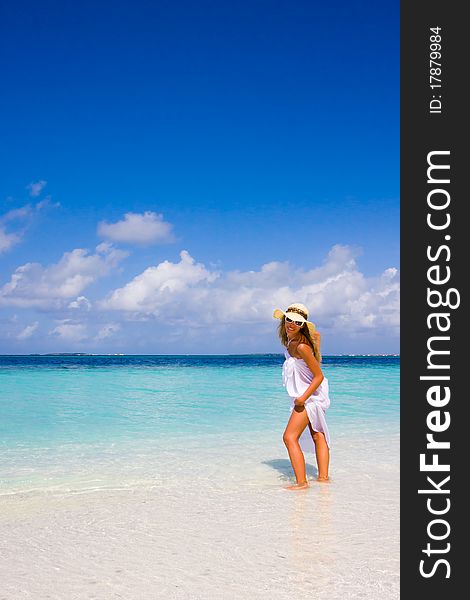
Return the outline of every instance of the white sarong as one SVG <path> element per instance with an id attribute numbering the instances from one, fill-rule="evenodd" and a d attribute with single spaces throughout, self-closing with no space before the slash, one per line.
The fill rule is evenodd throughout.
<path id="1" fill-rule="evenodd" d="M 282 376 L 282 380 L 287 392 L 291 399 L 291 413 L 294 407 L 294 400 L 299 397 L 306 391 L 313 379 L 313 374 L 304 360 L 290 356 L 286 350 L 285 355 L 286 359 L 283 365 Z M 321 384 L 305 402 L 305 407 L 311 425 L 313 430 L 324 434 L 329 448 L 330 446 L 330 436 L 325 416 L 325 413 L 330 404 L 328 380 L 324 378 Z M 299 439 L 299 443 L 303 451 L 315 452 L 313 440 L 308 425 Z"/>

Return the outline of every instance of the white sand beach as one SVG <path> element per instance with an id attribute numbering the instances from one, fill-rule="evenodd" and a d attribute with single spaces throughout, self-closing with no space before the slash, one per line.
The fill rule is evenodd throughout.
<path id="1" fill-rule="evenodd" d="M 229 438 L 222 447 L 214 437 L 204 449 L 185 443 L 166 452 L 153 448 L 154 464 L 149 454 L 130 457 L 100 474 L 100 465 L 40 489 L 18 491 L 0 496 L 1 600 L 35 599 L 78 600 L 92 599 L 167 600 L 320 599 L 397 599 L 399 595 L 399 509 L 398 436 L 374 436 L 365 443 L 355 437 L 337 437 L 332 453 L 331 484 L 315 484 L 314 456 L 308 456 L 308 475 L 312 479 L 310 489 L 290 493 L 282 488 L 291 481 L 292 473 L 285 449 L 273 435 L 260 434 L 256 440 Z"/>

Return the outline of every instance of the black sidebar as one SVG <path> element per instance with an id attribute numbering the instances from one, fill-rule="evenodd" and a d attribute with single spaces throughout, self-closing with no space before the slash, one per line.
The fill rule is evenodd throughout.
<path id="1" fill-rule="evenodd" d="M 463 3 L 428 0 L 401 4 L 401 390 L 401 598 L 450 599 L 466 597 L 470 594 L 466 580 L 470 568 L 467 564 L 467 527 L 465 483 L 470 478 L 470 431 L 467 418 L 470 396 L 466 379 L 470 372 L 470 358 L 466 312 L 468 294 L 470 223 L 466 208 L 470 201 L 467 188 L 470 170 L 467 165 L 469 136 L 467 88 L 470 30 Z"/>

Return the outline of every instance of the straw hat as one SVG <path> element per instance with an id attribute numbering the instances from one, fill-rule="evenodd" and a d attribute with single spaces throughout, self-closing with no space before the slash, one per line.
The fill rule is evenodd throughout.
<path id="1" fill-rule="evenodd" d="M 283 316 L 289 318 L 294 321 L 306 323 L 311 337 L 314 340 L 315 326 L 312 322 L 308 321 L 308 310 L 303 304 L 299 303 L 290 304 L 286 311 L 282 311 L 281 309 L 276 309 L 273 314 L 273 318 L 282 319 Z"/>

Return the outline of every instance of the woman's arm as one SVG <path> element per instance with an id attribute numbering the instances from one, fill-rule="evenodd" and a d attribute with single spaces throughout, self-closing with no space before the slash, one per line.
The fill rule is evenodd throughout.
<path id="1" fill-rule="evenodd" d="M 299 397 L 295 399 L 295 405 L 303 405 L 305 402 L 321 384 L 324 378 L 320 365 L 314 356 L 312 349 L 308 344 L 300 343 L 296 349 L 301 358 L 304 360 L 314 376 L 306 391 Z"/>

